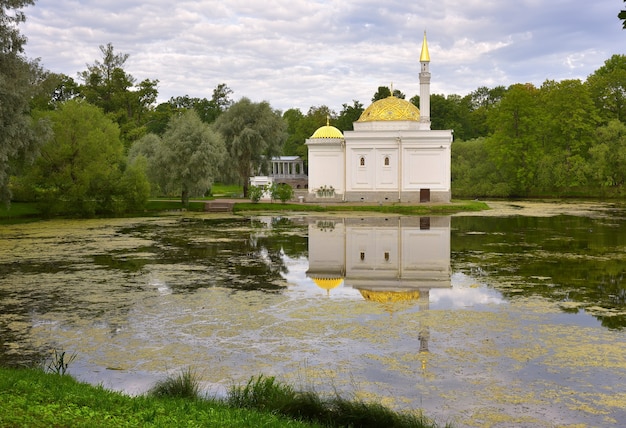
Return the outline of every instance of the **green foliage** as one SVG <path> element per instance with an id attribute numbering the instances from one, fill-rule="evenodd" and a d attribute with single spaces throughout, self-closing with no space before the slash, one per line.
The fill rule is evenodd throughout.
<path id="1" fill-rule="evenodd" d="M 360 117 L 364 110 L 364 106 L 358 100 L 353 100 L 353 105 L 346 104 L 342 104 L 342 109 L 337 118 L 335 125 L 341 132 L 353 130 L 353 123 L 357 121 Z"/>
<path id="2" fill-rule="evenodd" d="M 78 382 L 70 376 L 59 376 L 52 374 L 47 374 L 40 370 L 12 369 L 0 368 L 0 426 L 5 427 L 183 427 L 305 427 L 320 426 L 290 419 L 266 412 L 229 407 L 219 400 L 199 400 L 195 399 L 143 396 L 132 397 L 116 392 Z"/>
<path id="3" fill-rule="evenodd" d="M 308 158 L 308 151 L 305 142 L 318 128 L 325 125 L 329 119 L 333 120 L 336 116 L 335 112 L 331 110 L 328 106 L 323 105 L 317 107 L 311 106 L 305 116 L 299 109 L 290 109 L 285 112 L 283 116 L 287 123 L 287 131 L 288 135 L 283 149 L 282 154 L 287 155 L 296 155 L 301 157 L 306 163 Z"/>
<path id="4" fill-rule="evenodd" d="M 604 65 L 588 77 L 587 82 L 590 88 L 591 95 L 604 121 L 608 122 L 609 120 L 616 119 L 626 124 L 626 55 L 615 54 L 609 59 L 605 61 Z"/>
<path id="5" fill-rule="evenodd" d="M 98 108 L 80 100 L 71 100 L 60 105 L 58 109 L 44 114 L 51 123 L 54 134 L 53 138 L 41 148 L 41 155 L 27 172 L 25 180 L 33 191 L 41 206 L 42 212 L 47 215 L 65 214 L 83 216 L 92 216 L 97 213 L 118 213 L 128 209 L 127 202 L 136 210 L 145 200 L 146 188 L 141 169 L 131 166 L 123 173 L 125 161 L 122 144 L 119 138 L 119 128 Z"/>
<path id="6" fill-rule="evenodd" d="M 249 187 L 249 196 L 250 200 L 254 203 L 258 203 L 266 189 L 266 187 L 264 186 L 257 186 L 253 185 Z"/>
<path id="7" fill-rule="evenodd" d="M 392 95 L 391 89 L 386 86 L 379 86 L 377 90 L 374 94 L 371 100 L 373 102 L 386 98 Z M 393 89 L 393 96 L 397 98 L 403 99 L 407 96 L 397 89 Z"/>
<path id="8" fill-rule="evenodd" d="M 283 183 L 273 183 L 270 189 L 271 194 L 271 198 L 275 200 L 278 199 L 284 204 L 293 197 L 294 193 L 293 188 L 289 184 Z"/>
<path id="9" fill-rule="evenodd" d="M 598 129 L 598 143 L 590 149 L 591 159 L 591 169 L 593 178 L 603 186 L 612 187 L 622 187 L 626 182 L 626 170 L 623 165 L 626 165 L 626 124 L 614 119 L 606 125 Z"/>
<path id="10" fill-rule="evenodd" d="M 391 410 L 378 403 L 369 403 L 358 400 L 348 400 L 337 396 L 326 398 L 321 397 L 312 391 L 298 392 L 290 386 L 279 383 L 274 377 L 266 377 L 262 375 L 257 377 L 252 377 L 244 387 L 236 386 L 231 388 L 228 393 L 227 402 L 232 407 L 246 408 L 275 413 L 296 419 L 320 423 L 328 427 L 376 428 L 381 427 L 430 427 L 435 425 L 420 414 L 406 413 L 398 413 Z"/>
<path id="11" fill-rule="evenodd" d="M 121 137 L 127 147 L 146 132 L 144 125 L 150 120 L 150 111 L 157 98 L 158 93 L 157 88 L 158 80 L 145 79 L 138 83 L 135 78 L 124 70 L 124 66 L 130 54 L 116 53 L 112 44 L 100 45 L 102 60 L 96 60 L 92 65 L 87 65 L 87 69 L 79 74 L 83 84 L 80 88 L 81 96 L 89 102 L 101 108 L 106 113 L 111 116 L 120 127 Z"/>
<path id="12" fill-rule="evenodd" d="M 196 372 L 189 368 L 188 368 L 174 377 L 169 377 L 157 383 L 149 392 L 150 395 L 157 397 L 181 398 L 193 400 L 200 398 L 200 388 L 199 377 Z"/>
<path id="13" fill-rule="evenodd" d="M 433 204 L 405 205 L 378 205 L 372 206 L 357 204 L 331 204 L 327 205 L 315 204 L 289 204 L 251 203 L 239 202 L 234 205 L 233 212 L 238 213 L 252 211 L 263 211 L 267 212 L 278 211 L 309 212 L 371 212 L 390 213 L 408 215 L 427 215 L 450 214 L 465 211 L 479 211 L 488 209 L 488 207 L 484 202 L 476 201 L 454 201 L 450 204 L 445 204 L 437 205 Z"/>
<path id="14" fill-rule="evenodd" d="M 197 196 L 202 197 L 210 188 L 226 153 L 222 137 L 206 124 L 202 122 L 194 110 L 188 110 L 178 116 L 172 117 L 162 138 L 154 134 L 148 134 L 133 145 L 129 155 L 131 162 L 142 156 L 146 159 L 150 182 L 162 194 L 168 195 L 179 194 L 184 207 L 188 205 L 190 197 Z"/>
<path id="15" fill-rule="evenodd" d="M 229 156 L 229 162 L 225 163 L 222 173 L 226 176 L 235 172 L 237 178 L 243 185 L 244 197 L 248 197 L 248 179 L 258 171 L 267 171 L 269 160 L 281 153 L 283 143 L 286 139 L 286 124 L 278 111 L 273 110 L 268 102 L 254 103 L 246 98 L 242 98 L 221 115 L 214 124 L 216 130 L 223 136 L 226 143 L 226 149 Z"/>
<path id="16" fill-rule="evenodd" d="M 33 123 L 29 115 L 29 102 L 36 92 L 33 83 L 39 79 L 42 72 L 37 61 L 28 61 L 23 55 L 23 49 L 26 39 L 19 33 L 17 26 L 25 21 L 25 15 L 20 9 L 34 4 L 33 0 L 14 0 L 0 2 L 0 202 L 9 202 L 11 195 L 9 184 L 10 175 L 17 171 L 20 165 L 31 160 L 41 142 L 48 138 L 46 123 Z"/>
<path id="17" fill-rule="evenodd" d="M 125 202 L 127 211 L 137 211 L 144 208 L 150 195 L 150 184 L 148 180 L 146 172 L 147 166 L 147 161 L 144 157 L 139 157 L 131 164 L 126 167 L 121 178 L 120 186 L 122 198 Z"/>
<path id="18" fill-rule="evenodd" d="M 55 348 L 52 356 L 50 360 L 45 363 L 45 368 L 48 373 L 53 373 L 59 375 L 65 375 L 69 366 L 75 359 L 77 355 L 74 353 L 66 357 L 66 352 L 64 351 L 59 353 Z"/>

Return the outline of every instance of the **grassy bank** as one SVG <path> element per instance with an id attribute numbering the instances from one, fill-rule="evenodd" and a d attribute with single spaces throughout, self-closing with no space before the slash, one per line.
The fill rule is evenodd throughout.
<path id="1" fill-rule="evenodd" d="M 419 415 L 395 413 L 379 405 L 338 399 L 324 400 L 312 393 L 298 393 L 288 386 L 280 385 L 272 378 L 257 377 L 244 386 L 233 388 L 226 400 L 220 400 L 197 397 L 193 375 L 182 373 L 182 377 L 169 379 L 157 385 L 152 393 L 141 396 L 131 397 L 79 382 L 68 376 L 45 372 L 39 369 L 18 369 L 0 368 L 0 426 L 5 427 L 186 427 L 320 427 L 325 426 L 380 427 L 435 427 Z"/>
<path id="2" fill-rule="evenodd" d="M 267 212 L 311 212 L 315 213 L 334 212 L 355 212 L 384 213 L 404 215 L 443 215 L 471 211 L 479 211 L 488 209 L 488 204 L 478 201 L 454 201 L 449 204 L 387 205 L 374 205 L 348 204 L 339 203 L 335 204 L 322 204 L 282 203 L 278 202 L 270 203 L 261 202 L 253 203 L 241 198 L 241 202 L 235 202 L 233 210 L 237 214 Z M 40 216 L 36 203 L 16 202 L 7 207 L 0 204 L 0 221 L 37 220 Z M 181 202 L 177 200 L 156 199 L 148 201 L 144 210 L 140 212 L 127 214 L 129 216 L 150 216 L 166 212 L 179 211 L 184 208 Z M 200 200 L 198 201 L 191 201 L 185 211 L 200 212 L 204 211 L 206 201 Z"/>
<path id="3" fill-rule="evenodd" d="M 451 214 L 459 212 L 478 211 L 489 209 L 486 203 L 479 201 L 454 201 L 449 204 L 429 204 L 407 205 L 398 204 L 380 205 L 350 204 L 345 203 L 327 204 L 315 204 L 287 203 L 283 204 L 279 202 L 269 203 L 254 203 L 241 201 L 234 204 L 234 211 L 237 213 L 250 212 L 283 212 L 287 211 L 296 212 L 370 212 L 409 215 L 442 215 Z"/>

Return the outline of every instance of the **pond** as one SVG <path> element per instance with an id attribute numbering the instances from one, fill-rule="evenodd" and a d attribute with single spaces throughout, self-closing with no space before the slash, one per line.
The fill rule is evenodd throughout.
<path id="1" fill-rule="evenodd" d="M 296 387 L 379 402 L 398 410 L 421 409 L 436 421 L 464 426 L 617 426 L 626 419 L 626 209 L 602 203 L 571 204 L 499 202 L 492 211 L 448 217 L 349 216 L 329 215 L 322 217 L 293 214 L 282 217 L 251 217 L 181 214 L 155 218 L 48 221 L 0 226 L 0 365 L 30 365 L 48 357 L 54 349 L 78 355 L 68 371 L 78 379 L 133 394 L 143 393 L 161 378 L 190 367 L 199 374 L 206 392 L 220 397 L 232 384 L 240 384 L 259 374 L 273 376 Z"/>

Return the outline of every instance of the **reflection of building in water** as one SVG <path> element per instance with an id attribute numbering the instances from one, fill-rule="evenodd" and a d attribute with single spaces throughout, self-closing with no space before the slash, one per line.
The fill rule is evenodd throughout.
<path id="1" fill-rule="evenodd" d="M 392 313 L 395 305 L 405 302 L 419 305 L 420 312 L 428 309 L 430 288 L 450 288 L 450 217 L 369 217 L 371 218 L 315 219 L 309 223 L 309 268 L 306 275 L 329 293 L 343 282 L 344 286 L 357 288 L 365 299 L 381 303 Z M 423 371 L 425 374 L 430 334 L 426 313 L 419 324 L 419 353 Z"/>
<path id="2" fill-rule="evenodd" d="M 309 224 L 309 268 L 306 274 L 319 285 L 329 289 L 331 285 L 338 286 L 343 279 L 345 285 L 359 289 L 364 296 L 373 300 L 384 300 L 386 292 L 390 299 L 398 293 L 404 293 L 404 297 L 397 295 L 398 300 L 425 294 L 432 288 L 450 287 L 450 217 L 375 217 L 366 219 L 356 218 L 315 220 Z"/>
<path id="3" fill-rule="evenodd" d="M 356 288 L 365 299 L 387 305 L 389 311 L 393 312 L 393 306 L 405 302 L 418 305 L 421 311 L 429 308 L 429 290 L 433 288 L 451 288 L 450 253 L 450 217 L 369 217 L 371 218 L 313 219 L 309 224 L 309 268 L 306 275 L 329 293 L 343 282 L 344 286 Z M 428 352 L 429 331 L 427 325 L 422 325 L 419 335 L 421 353 Z"/>

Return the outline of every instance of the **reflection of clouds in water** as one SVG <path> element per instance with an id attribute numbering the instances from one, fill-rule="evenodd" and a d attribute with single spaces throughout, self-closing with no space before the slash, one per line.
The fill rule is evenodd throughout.
<path id="1" fill-rule="evenodd" d="M 498 304 L 502 304 L 506 302 L 498 291 L 479 284 L 473 278 L 461 273 L 454 273 L 452 276 L 452 289 L 430 289 L 430 309 L 446 309 L 472 307 L 485 305 Z"/>
<path id="2" fill-rule="evenodd" d="M 169 287 L 165 281 L 159 278 L 156 278 L 151 276 L 149 279 L 149 285 L 152 287 L 156 288 L 157 291 L 162 295 L 168 295 L 172 293 L 172 289 Z"/>
<path id="3" fill-rule="evenodd" d="M 362 299 L 359 291 L 351 287 L 346 287 L 344 283 L 337 287 L 332 289 L 329 293 L 325 290 L 317 286 L 311 278 L 307 277 L 306 273 L 309 267 L 308 259 L 306 257 L 294 258 L 290 258 L 288 255 L 282 254 L 283 261 L 287 269 L 287 273 L 281 273 L 282 278 L 288 283 L 290 291 L 296 299 L 299 296 L 307 297 L 322 296 L 330 296 L 334 298 L 341 297 L 356 297 Z"/>

